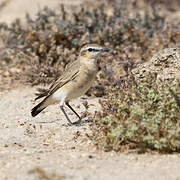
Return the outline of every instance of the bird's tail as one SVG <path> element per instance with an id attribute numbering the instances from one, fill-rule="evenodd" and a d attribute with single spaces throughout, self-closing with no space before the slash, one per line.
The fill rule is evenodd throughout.
<path id="1" fill-rule="evenodd" d="M 31 115 L 34 117 L 40 113 L 40 112 L 46 108 L 46 107 L 43 106 L 44 102 L 44 100 L 37 105 L 31 110 Z"/>

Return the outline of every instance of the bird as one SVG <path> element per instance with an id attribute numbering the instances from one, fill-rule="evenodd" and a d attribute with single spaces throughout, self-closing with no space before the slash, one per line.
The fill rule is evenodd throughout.
<path id="1" fill-rule="evenodd" d="M 31 114 L 33 118 L 37 115 L 47 107 L 50 105 L 57 104 L 59 103 L 59 106 L 62 112 L 65 116 L 67 120 L 70 125 L 74 125 L 81 124 L 81 118 L 78 114 L 72 107 L 69 103 L 71 100 L 79 97 L 86 93 L 93 83 L 98 72 L 100 68 L 99 69 L 98 57 L 104 52 L 109 52 L 110 49 L 106 47 L 101 46 L 97 44 L 87 44 L 82 47 L 80 51 L 79 55 L 76 60 L 70 63 L 66 66 L 65 70 L 62 74 L 50 87 L 50 88 L 39 93 L 35 100 L 39 99 L 44 98 L 42 101 L 33 108 L 32 107 Z M 72 122 L 68 116 L 64 109 L 64 105 L 68 105 L 66 106 L 78 117 L 78 121 Z"/>

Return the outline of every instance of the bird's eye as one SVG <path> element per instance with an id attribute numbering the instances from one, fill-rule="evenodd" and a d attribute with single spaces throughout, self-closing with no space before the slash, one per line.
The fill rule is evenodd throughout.
<path id="1" fill-rule="evenodd" d="M 88 51 L 91 52 L 94 50 L 91 48 L 89 48 Z"/>

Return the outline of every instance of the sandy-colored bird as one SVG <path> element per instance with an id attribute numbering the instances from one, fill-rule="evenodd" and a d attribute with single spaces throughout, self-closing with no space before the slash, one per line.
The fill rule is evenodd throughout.
<path id="1" fill-rule="evenodd" d="M 52 84 L 48 90 L 42 93 L 38 94 L 38 96 L 35 100 L 39 99 L 40 98 L 45 97 L 42 101 L 31 110 L 31 114 L 33 117 L 37 115 L 48 106 L 50 105 L 59 103 L 60 104 L 60 108 L 68 121 L 71 125 L 74 124 L 78 124 L 81 122 L 81 118 L 71 106 L 70 107 L 69 101 L 75 98 L 82 96 L 91 86 L 94 81 L 94 80 L 99 69 L 99 67 L 97 61 L 97 57 L 103 52 L 108 52 L 109 50 L 108 48 L 102 47 L 96 44 L 89 44 L 81 48 L 80 53 L 76 61 L 73 62 L 68 65 L 67 66 L 63 74 Z M 71 121 L 68 116 L 64 109 L 64 104 L 66 104 L 76 115 L 79 119 L 79 120 L 75 122 L 71 122 Z"/>

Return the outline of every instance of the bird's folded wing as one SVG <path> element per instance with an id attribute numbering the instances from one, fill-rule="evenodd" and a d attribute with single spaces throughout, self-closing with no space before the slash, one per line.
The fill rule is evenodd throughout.
<path id="1" fill-rule="evenodd" d="M 78 62 L 77 60 L 73 62 L 68 65 L 63 73 L 50 87 L 46 92 L 39 93 L 37 98 L 34 100 L 36 100 L 45 96 L 46 96 L 46 97 L 51 95 L 60 88 L 70 81 L 74 79 L 77 75 L 79 71 L 79 66 L 80 68 L 79 60 Z"/>

